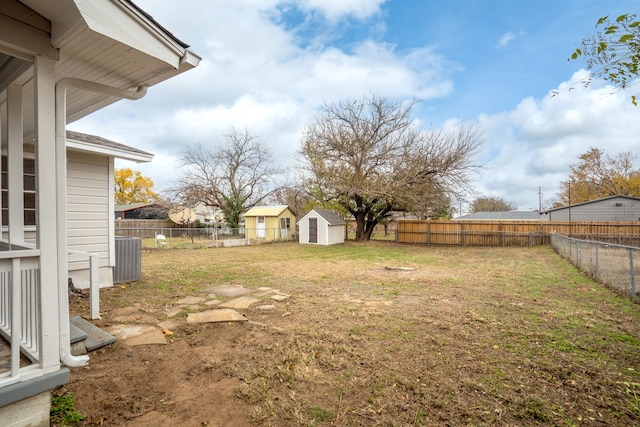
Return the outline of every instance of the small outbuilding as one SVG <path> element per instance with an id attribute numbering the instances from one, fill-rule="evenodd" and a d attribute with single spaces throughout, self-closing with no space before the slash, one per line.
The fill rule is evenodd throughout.
<path id="1" fill-rule="evenodd" d="M 325 209 L 314 209 L 309 212 L 298 221 L 299 233 L 299 243 L 304 244 L 330 245 L 344 243 L 345 237 L 345 222 L 343 218 L 334 211 Z"/>
<path id="2" fill-rule="evenodd" d="M 245 226 L 245 234 L 247 239 L 267 241 L 288 240 L 294 238 L 291 228 L 292 224 L 295 224 L 296 219 L 294 215 L 287 205 L 278 205 L 274 206 L 256 206 L 251 208 L 244 214 Z"/>

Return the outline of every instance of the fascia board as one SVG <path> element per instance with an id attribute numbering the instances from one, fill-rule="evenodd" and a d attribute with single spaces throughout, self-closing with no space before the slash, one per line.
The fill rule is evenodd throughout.
<path id="1" fill-rule="evenodd" d="M 120 159 L 133 161 L 139 163 L 149 162 L 153 159 L 154 155 L 144 155 L 144 154 L 116 148 L 96 145 L 90 143 L 67 139 L 66 142 L 66 147 L 72 150 L 104 155 L 114 157 Z"/>

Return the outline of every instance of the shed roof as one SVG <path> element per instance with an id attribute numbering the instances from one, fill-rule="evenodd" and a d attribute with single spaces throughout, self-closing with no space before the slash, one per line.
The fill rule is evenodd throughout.
<path id="1" fill-rule="evenodd" d="M 326 209 L 315 209 L 310 212 L 315 212 L 321 217 L 326 220 L 329 225 L 344 225 L 345 221 L 338 213 L 332 210 Z"/>
<path id="2" fill-rule="evenodd" d="M 482 211 L 468 214 L 454 219 L 457 220 L 540 220 L 540 213 L 537 211 L 495 211 L 497 212 L 489 211 Z"/>
<path id="3" fill-rule="evenodd" d="M 288 205 L 276 205 L 274 206 L 255 206 L 249 209 L 244 215 L 245 217 L 250 216 L 252 217 L 257 216 L 277 216 L 281 215 L 284 211 L 288 209 Z"/>

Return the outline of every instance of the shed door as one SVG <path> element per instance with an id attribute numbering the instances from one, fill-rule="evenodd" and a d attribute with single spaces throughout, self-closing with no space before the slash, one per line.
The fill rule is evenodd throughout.
<path id="1" fill-rule="evenodd" d="M 318 243 L 317 239 L 318 233 L 317 218 L 309 218 L 309 243 Z"/>
<path id="2" fill-rule="evenodd" d="M 265 221 L 265 217 L 263 216 L 258 216 L 256 220 L 256 237 L 259 238 L 265 238 L 266 233 L 265 232 L 265 228 L 266 226 Z"/>

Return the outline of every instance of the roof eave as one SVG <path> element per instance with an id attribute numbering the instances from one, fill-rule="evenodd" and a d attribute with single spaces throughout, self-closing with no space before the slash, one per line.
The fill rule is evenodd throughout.
<path id="1" fill-rule="evenodd" d="M 133 161 L 137 163 L 143 163 L 152 161 L 154 154 L 147 154 L 120 149 L 115 147 L 110 147 L 100 146 L 86 142 L 67 138 L 66 143 L 67 148 L 72 150 L 104 155 L 107 156 L 125 160 Z"/>

